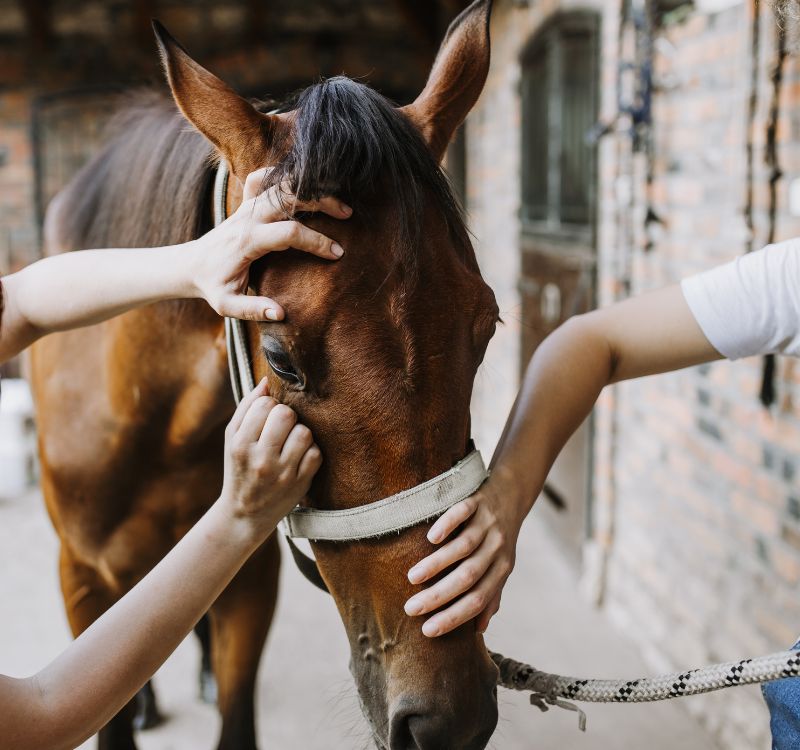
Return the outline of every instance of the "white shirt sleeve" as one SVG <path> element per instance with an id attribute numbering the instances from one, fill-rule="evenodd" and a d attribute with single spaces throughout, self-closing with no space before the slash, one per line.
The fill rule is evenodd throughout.
<path id="1" fill-rule="evenodd" d="M 794 239 L 742 256 L 729 263 L 684 280 L 680 286 L 691 311 L 708 340 L 719 353 L 731 360 L 749 356 L 773 353 L 800 356 L 800 239 Z"/>

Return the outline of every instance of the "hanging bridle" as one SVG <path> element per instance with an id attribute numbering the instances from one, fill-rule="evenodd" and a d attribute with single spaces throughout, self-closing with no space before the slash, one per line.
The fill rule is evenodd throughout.
<path id="1" fill-rule="evenodd" d="M 300 551 L 292 540 L 296 538 L 305 538 L 314 541 L 348 542 L 376 538 L 397 533 L 439 516 L 449 508 L 476 492 L 488 476 L 480 452 L 473 448 L 468 455 L 449 470 L 418 485 L 391 496 L 363 506 L 342 510 L 322 510 L 313 508 L 297 507 L 285 517 L 281 525 L 292 554 L 300 570 L 306 578 L 323 590 L 328 590 L 314 560 Z M 237 403 L 255 387 L 254 377 L 243 324 L 241 320 L 226 317 L 225 326 L 229 368 L 233 392 Z M 214 225 L 218 226 L 226 218 L 229 171 L 227 163 L 222 160 L 217 170 L 213 194 Z"/>

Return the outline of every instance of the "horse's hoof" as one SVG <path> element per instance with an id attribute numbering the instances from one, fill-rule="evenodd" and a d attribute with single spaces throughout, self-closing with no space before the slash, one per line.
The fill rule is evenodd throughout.
<path id="1" fill-rule="evenodd" d="M 203 703 L 216 706 L 218 694 L 216 679 L 211 671 L 202 670 L 200 674 L 199 683 L 199 698 Z"/>
<path id="2" fill-rule="evenodd" d="M 149 681 L 137 694 L 136 699 L 136 713 L 133 720 L 133 728 L 138 731 L 151 729 L 163 723 L 164 719 L 158 708 L 155 694 Z"/>

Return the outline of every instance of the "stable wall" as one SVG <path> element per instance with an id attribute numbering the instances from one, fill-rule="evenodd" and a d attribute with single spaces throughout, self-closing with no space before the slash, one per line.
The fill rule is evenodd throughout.
<path id="1" fill-rule="evenodd" d="M 767 410 L 758 402 L 762 362 L 758 359 L 702 367 L 607 388 L 595 413 L 592 513 L 595 531 L 586 541 L 577 588 L 596 602 L 640 644 L 654 670 L 678 669 L 783 649 L 800 636 L 800 522 L 798 386 L 800 375 L 790 360 L 778 359 L 777 403 Z M 751 136 L 754 152 L 752 235 L 745 221 L 752 30 L 751 2 L 715 2 L 718 13 L 695 8 L 668 17 L 656 44 L 651 206 L 665 223 L 645 229 L 647 164 L 645 154 L 632 154 L 625 118 L 599 144 L 598 295 L 600 304 L 672 283 L 765 244 L 769 228 L 765 134 L 771 95 L 769 75 L 775 52 L 775 22 L 769 7 L 763 8 L 756 114 Z M 506 325 L 499 330 L 475 386 L 475 431 L 488 452 L 495 443 L 516 391 L 520 335 L 519 323 L 520 147 L 519 54 L 528 41 L 557 10 L 593 7 L 602 12 L 601 120 L 611 122 L 617 110 L 619 3 L 519 2 L 499 0 L 492 27 L 494 59 L 486 92 L 468 124 L 468 206 L 485 276 L 495 288 Z M 767 719 L 757 688 L 686 700 L 686 708 L 700 715 L 727 750 L 769 746 Z M 778 132 L 778 156 L 785 176 L 778 182 L 776 239 L 785 239 L 800 232 L 800 226 L 789 210 L 789 184 L 800 175 L 800 76 L 794 52 L 787 61 Z"/>

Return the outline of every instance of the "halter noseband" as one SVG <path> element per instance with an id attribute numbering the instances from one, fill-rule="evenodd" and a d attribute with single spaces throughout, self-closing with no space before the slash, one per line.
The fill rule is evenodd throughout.
<path id="1" fill-rule="evenodd" d="M 290 512 L 282 522 L 282 527 L 298 567 L 311 582 L 327 591 L 314 560 L 303 554 L 292 542 L 291 538 L 306 538 L 316 541 L 348 542 L 374 538 L 403 531 L 440 515 L 448 509 L 476 492 L 488 476 L 480 451 L 473 449 L 468 455 L 449 470 L 416 486 L 386 498 L 366 505 L 344 510 L 323 510 L 299 507 Z M 229 367 L 233 392 L 237 403 L 255 387 L 253 372 L 242 321 L 225 317 L 225 326 Z M 227 212 L 226 200 L 229 171 L 227 163 L 223 160 L 217 169 L 213 195 L 214 225 L 217 226 L 225 220 Z"/>

